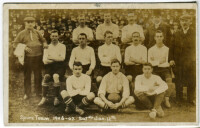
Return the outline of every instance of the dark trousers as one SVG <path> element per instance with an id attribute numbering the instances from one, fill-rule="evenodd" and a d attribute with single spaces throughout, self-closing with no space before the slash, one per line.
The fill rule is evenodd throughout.
<path id="1" fill-rule="evenodd" d="M 161 104 L 163 100 L 165 93 L 161 93 L 161 94 L 150 96 L 145 95 L 147 94 L 142 94 L 138 96 L 137 95 L 137 100 L 136 107 L 142 109 L 150 109 L 154 108 L 157 109 Z"/>
<path id="2" fill-rule="evenodd" d="M 42 88 L 41 86 L 42 76 L 41 72 L 42 68 L 42 56 L 31 57 L 25 56 L 24 65 L 24 93 L 29 96 L 31 92 L 31 74 L 33 70 L 34 76 L 34 81 L 35 91 L 37 95 L 41 93 Z"/>
<path id="3" fill-rule="evenodd" d="M 177 65 L 175 69 L 175 74 L 176 78 L 175 76 L 176 90 L 176 94 L 177 100 L 182 100 L 183 96 L 183 86 L 187 86 L 187 100 L 190 101 L 195 100 L 196 92 L 196 62 L 186 62 L 181 65 Z"/>

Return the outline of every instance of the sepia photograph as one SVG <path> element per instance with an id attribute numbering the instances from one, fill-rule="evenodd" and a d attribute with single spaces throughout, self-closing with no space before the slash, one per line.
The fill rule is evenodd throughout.
<path id="1" fill-rule="evenodd" d="M 158 125 L 162 126 L 171 125 L 192 125 L 196 126 L 199 124 L 198 87 L 198 76 L 197 13 L 197 2 L 186 3 L 51 3 L 4 3 L 3 8 L 3 48 L 4 58 L 3 62 L 4 74 L 3 73 L 4 81 L 3 87 L 4 93 L 4 121 L 5 125 L 17 126 L 36 125 L 149 125 Z"/>

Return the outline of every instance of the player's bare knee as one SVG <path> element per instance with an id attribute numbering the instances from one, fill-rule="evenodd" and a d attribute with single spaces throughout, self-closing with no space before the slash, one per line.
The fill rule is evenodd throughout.
<path id="1" fill-rule="evenodd" d="M 97 76 L 96 80 L 98 84 L 99 83 L 100 83 L 102 79 L 102 76 Z"/>
<path id="2" fill-rule="evenodd" d="M 129 82 L 132 82 L 133 81 L 133 77 L 130 75 L 128 75 L 127 78 Z"/>
<path id="3" fill-rule="evenodd" d="M 88 100 L 93 100 L 95 98 L 95 94 L 92 92 L 90 92 L 87 96 Z"/>
<path id="4" fill-rule="evenodd" d="M 54 83 L 59 83 L 59 74 L 53 74 L 53 77 Z"/>
<path id="5" fill-rule="evenodd" d="M 64 98 L 66 97 L 69 96 L 68 92 L 66 90 L 62 90 L 60 93 L 63 99 Z"/>

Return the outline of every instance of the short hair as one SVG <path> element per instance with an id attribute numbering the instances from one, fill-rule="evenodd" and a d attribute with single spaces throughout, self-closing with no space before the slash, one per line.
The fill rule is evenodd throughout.
<path id="1" fill-rule="evenodd" d="M 133 34 L 138 33 L 140 37 L 140 33 L 137 31 L 133 32 L 132 35 L 133 37 Z"/>
<path id="2" fill-rule="evenodd" d="M 84 33 L 80 33 L 79 36 L 85 36 L 87 40 L 87 35 Z"/>
<path id="3" fill-rule="evenodd" d="M 114 34 L 110 31 L 108 30 L 104 33 L 104 37 L 106 37 L 107 34 Z"/>
<path id="4" fill-rule="evenodd" d="M 57 33 L 58 35 L 58 30 L 55 29 L 51 31 L 51 35 L 53 33 Z"/>
<path id="5" fill-rule="evenodd" d="M 152 64 L 148 62 L 147 62 L 143 64 L 143 68 L 145 66 L 151 66 L 149 67 L 153 68 Z"/>
<path id="6" fill-rule="evenodd" d="M 81 66 L 82 68 L 82 63 L 79 61 L 75 61 L 73 65 L 73 67 L 76 66 Z"/>
<path id="7" fill-rule="evenodd" d="M 117 59 L 112 59 L 111 61 L 111 65 L 114 63 L 119 63 L 119 65 L 121 65 L 120 61 Z"/>
<path id="8" fill-rule="evenodd" d="M 159 30 L 156 30 L 154 37 L 156 34 L 157 33 L 162 33 L 163 37 L 164 36 L 163 31 Z"/>

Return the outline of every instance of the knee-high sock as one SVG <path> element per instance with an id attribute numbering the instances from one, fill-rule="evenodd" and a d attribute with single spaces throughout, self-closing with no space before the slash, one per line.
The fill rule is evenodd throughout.
<path id="1" fill-rule="evenodd" d="M 71 109 L 75 110 L 76 106 L 73 101 L 71 97 L 69 96 L 68 96 L 63 99 L 65 104 L 67 105 L 65 106 L 69 106 Z"/>
<path id="2" fill-rule="evenodd" d="M 79 108 L 82 108 L 90 104 L 92 102 L 86 97 L 84 97 L 80 103 L 78 105 Z"/>

